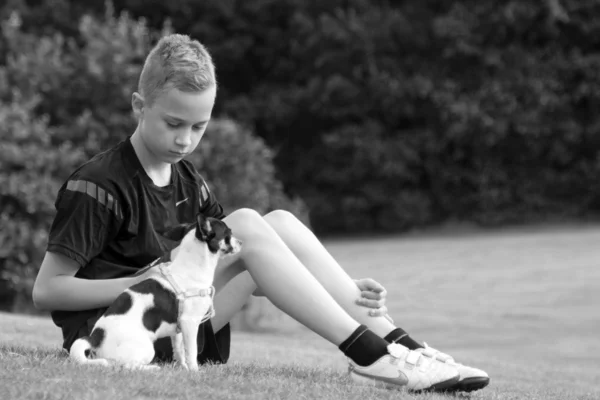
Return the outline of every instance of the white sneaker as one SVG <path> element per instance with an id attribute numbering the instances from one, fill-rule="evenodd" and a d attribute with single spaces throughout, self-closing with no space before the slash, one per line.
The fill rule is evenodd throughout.
<path id="1" fill-rule="evenodd" d="M 456 362 L 453 357 L 431 347 L 424 343 L 425 348 L 422 348 L 415 350 L 424 356 L 430 359 L 439 361 L 445 364 L 454 366 L 458 370 L 460 377 L 458 381 L 454 386 L 446 388 L 445 391 L 462 391 L 469 392 L 484 388 L 489 384 L 490 379 L 487 373 L 482 370 L 464 365 Z"/>
<path id="2" fill-rule="evenodd" d="M 360 366 L 349 359 L 349 373 L 352 380 L 358 383 L 396 389 L 405 387 L 411 391 L 442 390 L 448 387 L 452 387 L 458 382 L 459 374 L 455 366 L 440 362 L 432 358 L 425 357 L 420 353 L 409 349 L 397 343 L 393 343 L 387 346 L 389 354 L 384 356 L 369 366 Z"/>

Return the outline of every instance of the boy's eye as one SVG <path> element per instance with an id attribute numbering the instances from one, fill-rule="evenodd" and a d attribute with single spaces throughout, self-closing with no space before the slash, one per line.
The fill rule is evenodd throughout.
<path id="1" fill-rule="evenodd" d="M 167 122 L 167 125 L 172 128 L 177 128 L 181 125 L 179 123 Z"/>

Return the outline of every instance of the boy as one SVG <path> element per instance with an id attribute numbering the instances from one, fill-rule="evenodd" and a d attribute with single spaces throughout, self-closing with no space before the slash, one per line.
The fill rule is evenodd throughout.
<path id="1" fill-rule="evenodd" d="M 69 349 L 74 340 L 88 334 L 98 318 L 124 289 L 152 275 L 155 269 L 145 267 L 176 246 L 180 238 L 172 235 L 172 228 L 193 218 L 197 212 L 224 220 L 244 243 L 243 250 L 236 255 L 221 260 L 214 276 L 216 316 L 201 326 L 199 338 L 204 344 L 198 355 L 199 362 L 226 363 L 229 357 L 230 330 L 229 321 L 251 295 L 264 295 L 279 308 L 339 348 L 348 358 L 351 376 L 355 381 L 420 390 L 474 390 L 486 386 L 490 380 L 485 372 L 458 364 L 449 356 L 421 345 L 385 317 L 385 290 L 376 282 L 369 280 L 352 281 L 307 227 L 286 211 L 275 211 L 263 217 L 251 210 L 243 209 L 226 215 L 202 178 L 184 157 L 196 149 L 211 117 L 217 89 L 214 66 L 207 50 L 198 42 L 182 35 L 169 35 L 161 39 L 147 57 L 139 81 L 138 91 L 132 95 L 132 106 L 139 124 L 131 136 L 111 149 L 96 156 L 75 171 L 60 189 L 56 201 L 57 214 L 50 230 L 47 251 L 34 285 L 33 298 L 37 308 L 50 310 L 55 324 L 62 328 L 65 349 Z M 156 360 L 164 362 L 173 360 L 169 338 L 156 342 Z M 363 307 L 373 308 L 369 317 Z"/>

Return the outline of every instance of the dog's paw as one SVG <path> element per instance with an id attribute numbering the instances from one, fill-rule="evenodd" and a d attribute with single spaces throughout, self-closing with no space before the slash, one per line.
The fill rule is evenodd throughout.
<path id="1" fill-rule="evenodd" d="M 189 360 L 188 360 L 187 364 L 187 368 L 189 371 L 193 371 L 196 372 L 199 370 L 199 366 L 197 362 L 189 362 Z"/>

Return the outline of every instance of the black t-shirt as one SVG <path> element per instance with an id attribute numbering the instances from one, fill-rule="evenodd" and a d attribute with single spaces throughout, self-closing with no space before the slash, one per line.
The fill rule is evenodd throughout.
<path id="1" fill-rule="evenodd" d="M 128 138 L 114 147 L 94 157 L 75 171 L 60 188 L 55 205 L 57 212 L 49 233 L 47 251 L 61 254 L 74 260 L 81 266 L 74 277 L 86 279 L 111 279 L 130 276 L 174 248 L 182 238 L 173 234 L 181 224 L 193 222 L 198 211 L 221 220 L 225 215 L 222 208 L 200 175 L 189 161 L 183 160 L 173 165 L 171 183 L 164 187 L 156 186 L 144 170 Z M 54 323 L 62 328 L 66 348 L 70 347 L 71 339 L 90 317 L 97 315 L 102 309 L 81 311 L 51 311 Z"/>

